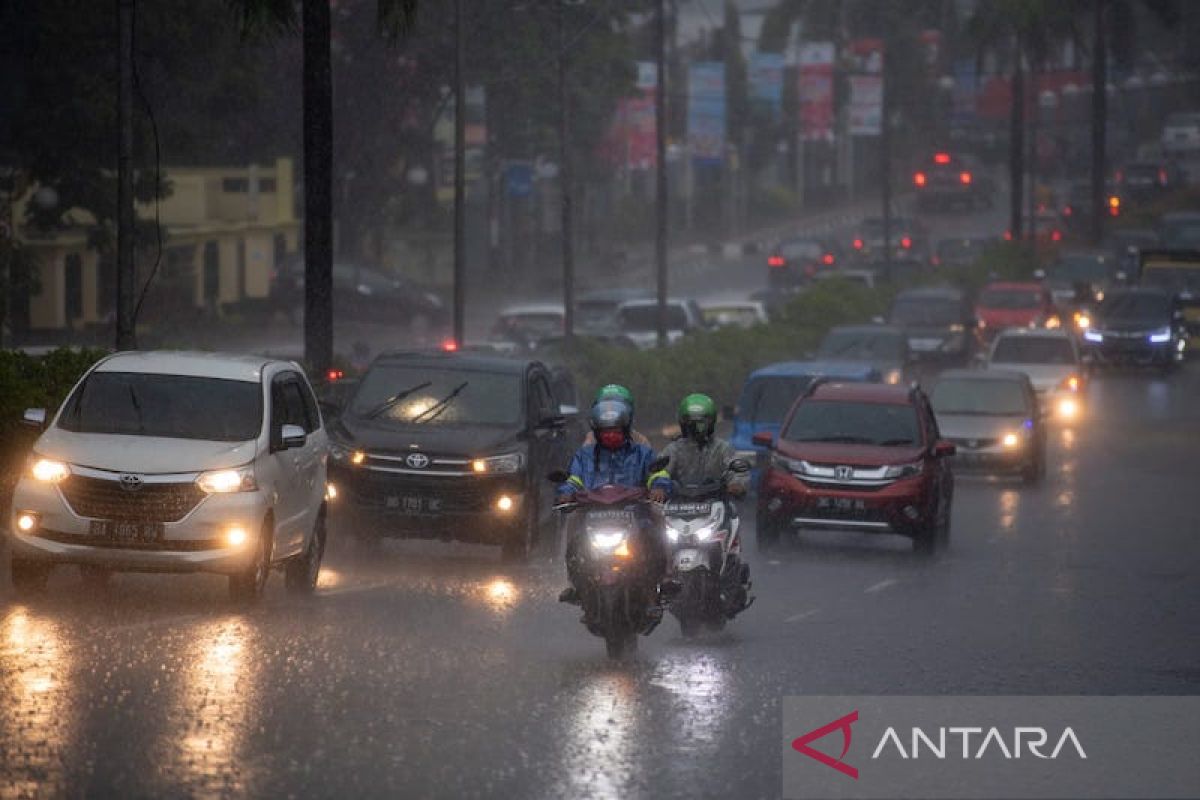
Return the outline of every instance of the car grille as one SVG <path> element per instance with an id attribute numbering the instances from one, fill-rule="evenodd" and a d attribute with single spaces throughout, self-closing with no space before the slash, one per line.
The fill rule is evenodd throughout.
<path id="1" fill-rule="evenodd" d="M 177 522 L 195 508 L 206 495 L 193 482 L 179 483 L 143 483 L 137 491 L 124 490 L 119 481 L 72 475 L 60 485 L 63 497 L 74 512 L 81 517 L 96 519 L 162 523 Z"/>
<path id="2" fill-rule="evenodd" d="M 92 537 L 41 528 L 34 535 L 39 538 L 64 544 L 109 549 L 132 550 L 152 552 L 200 552 L 224 549 L 229 547 L 228 543 L 219 539 L 204 539 L 162 540 L 154 542 L 118 542 Z"/>
<path id="3" fill-rule="evenodd" d="M 981 449 L 992 447 L 999 443 L 999 438 L 955 438 L 951 437 L 950 441 L 959 447 L 969 450 Z"/>

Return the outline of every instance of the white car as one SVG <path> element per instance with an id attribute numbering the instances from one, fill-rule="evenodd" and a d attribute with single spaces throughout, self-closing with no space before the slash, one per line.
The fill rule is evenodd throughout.
<path id="1" fill-rule="evenodd" d="M 1170 114 L 1165 122 L 1161 138 L 1161 144 L 1164 151 L 1170 153 L 1188 153 L 1200 150 L 1200 113 L 1194 112 Z"/>
<path id="2" fill-rule="evenodd" d="M 534 346 L 540 339 L 562 337 L 565 327 L 565 313 L 563 304 L 547 303 L 540 303 L 507 307 L 501 311 L 493 327 L 492 340 L 516 343 L 525 347 Z"/>
<path id="3" fill-rule="evenodd" d="M 762 302 L 748 300 L 746 301 L 722 301 L 703 304 L 700 309 L 705 324 L 711 327 L 721 327 L 732 326 L 747 328 L 768 323 L 768 317 Z"/>
<path id="4" fill-rule="evenodd" d="M 271 567 L 284 567 L 288 589 L 302 593 L 314 590 L 325 546 L 327 438 L 314 394 L 300 367 L 293 363 L 260 357 L 180 352 L 123 352 L 103 358 L 82 377 L 48 425 L 45 409 L 27 409 L 24 420 L 43 429 L 13 496 L 10 524 L 11 570 L 17 590 L 39 590 L 56 564 L 77 564 L 90 584 L 103 583 L 112 571 L 171 572 L 210 572 L 227 575 L 233 599 L 250 602 L 262 594 Z"/>
<path id="5" fill-rule="evenodd" d="M 1075 340 L 1068 332 L 1060 329 L 1033 329 L 1011 328 L 997 335 L 986 357 L 986 368 L 1023 373 L 1028 377 L 1038 396 L 1043 413 L 1052 414 L 1062 421 L 1072 421 L 1081 414 L 1086 387 L 1085 369 Z"/>
<path id="6" fill-rule="evenodd" d="M 621 336 L 639 349 L 649 349 L 657 346 L 658 302 L 654 299 L 626 301 L 618 307 L 616 315 L 618 330 Z M 686 334 L 702 326 L 702 315 L 694 301 L 675 299 L 667 299 L 667 325 L 668 343 L 673 344 Z"/>

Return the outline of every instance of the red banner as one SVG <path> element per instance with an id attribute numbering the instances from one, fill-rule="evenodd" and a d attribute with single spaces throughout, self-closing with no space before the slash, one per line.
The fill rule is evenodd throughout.
<path id="1" fill-rule="evenodd" d="M 809 42 L 801 45 L 798 74 L 799 110 L 802 136 L 805 141 L 832 141 L 834 129 L 833 90 L 834 45 L 830 42 Z"/>

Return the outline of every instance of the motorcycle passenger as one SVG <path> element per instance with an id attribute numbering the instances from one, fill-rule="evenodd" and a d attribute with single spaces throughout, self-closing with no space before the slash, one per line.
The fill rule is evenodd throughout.
<path id="1" fill-rule="evenodd" d="M 634 443 L 631 436 L 632 409 L 624 400 L 604 399 L 593 404 L 590 420 L 595 442 L 581 446 L 572 459 L 569 479 L 558 487 L 558 500 L 568 499 L 578 491 L 595 489 L 607 485 L 613 485 L 648 488 L 652 502 L 664 502 L 670 493 L 671 479 L 665 470 L 649 472 L 655 455 L 650 445 Z M 667 559 L 663 538 L 658 530 L 661 522 L 643 517 L 641 523 L 645 552 L 649 554 L 648 568 L 656 581 L 665 574 Z M 561 593 L 560 602 L 579 603 L 576 586 L 578 539 L 579 526 L 568 526 L 566 562 L 572 585 Z"/>
<path id="2" fill-rule="evenodd" d="M 662 454 L 670 459 L 667 468 L 673 481 L 680 485 L 697 485 L 715 481 L 723 481 L 725 493 L 731 501 L 745 496 L 749 480 L 748 473 L 731 472 L 729 468 L 737 453 L 729 442 L 715 436 L 717 413 L 715 402 L 707 395 L 697 393 L 686 396 L 680 403 L 678 414 L 680 436 L 666 447 Z M 751 599 L 748 593 L 749 583 L 749 567 L 739 558 L 740 568 L 730 574 L 729 579 L 733 584 L 729 593 L 731 606 L 728 613 L 735 614 L 747 607 Z M 737 509 L 730 501 L 727 506 L 731 515 L 736 517 Z"/>
<path id="3" fill-rule="evenodd" d="M 649 439 L 632 427 L 633 416 L 635 411 L 635 405 L 633 395 L 629 389 L 620 384 L 610 383 L 598 390 L 594 400 L 597 403 L 603 400 L 613 399 L 623 401 L 630 407 L 630 439 L 636 444 L 650 446 Z M 595 442 L 594 434 L 589 430 L 583 443 L 587 445 Z"/>

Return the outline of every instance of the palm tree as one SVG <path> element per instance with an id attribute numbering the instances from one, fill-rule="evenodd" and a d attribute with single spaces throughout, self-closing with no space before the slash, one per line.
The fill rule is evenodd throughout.
<path id="1" fill-rule="evenodd" d="M 293 32 L 299 27 L 302 36 L 303 62 L 303 152 L 305 243 L 305 294 L 304 339 L 305 360 L 315 373 L 323 375 L 333 362 L 332 276 L 333 242 L 332 202 L 333 192 L 333 125 L 330 0 L 301 0 L 299 16 L 295 0 L 227 0 L 241 17 L 243 31 Z M 412 29 L 419 0 L 376 0 L 378 24 L 381 30 L 394 36 Z"/>

